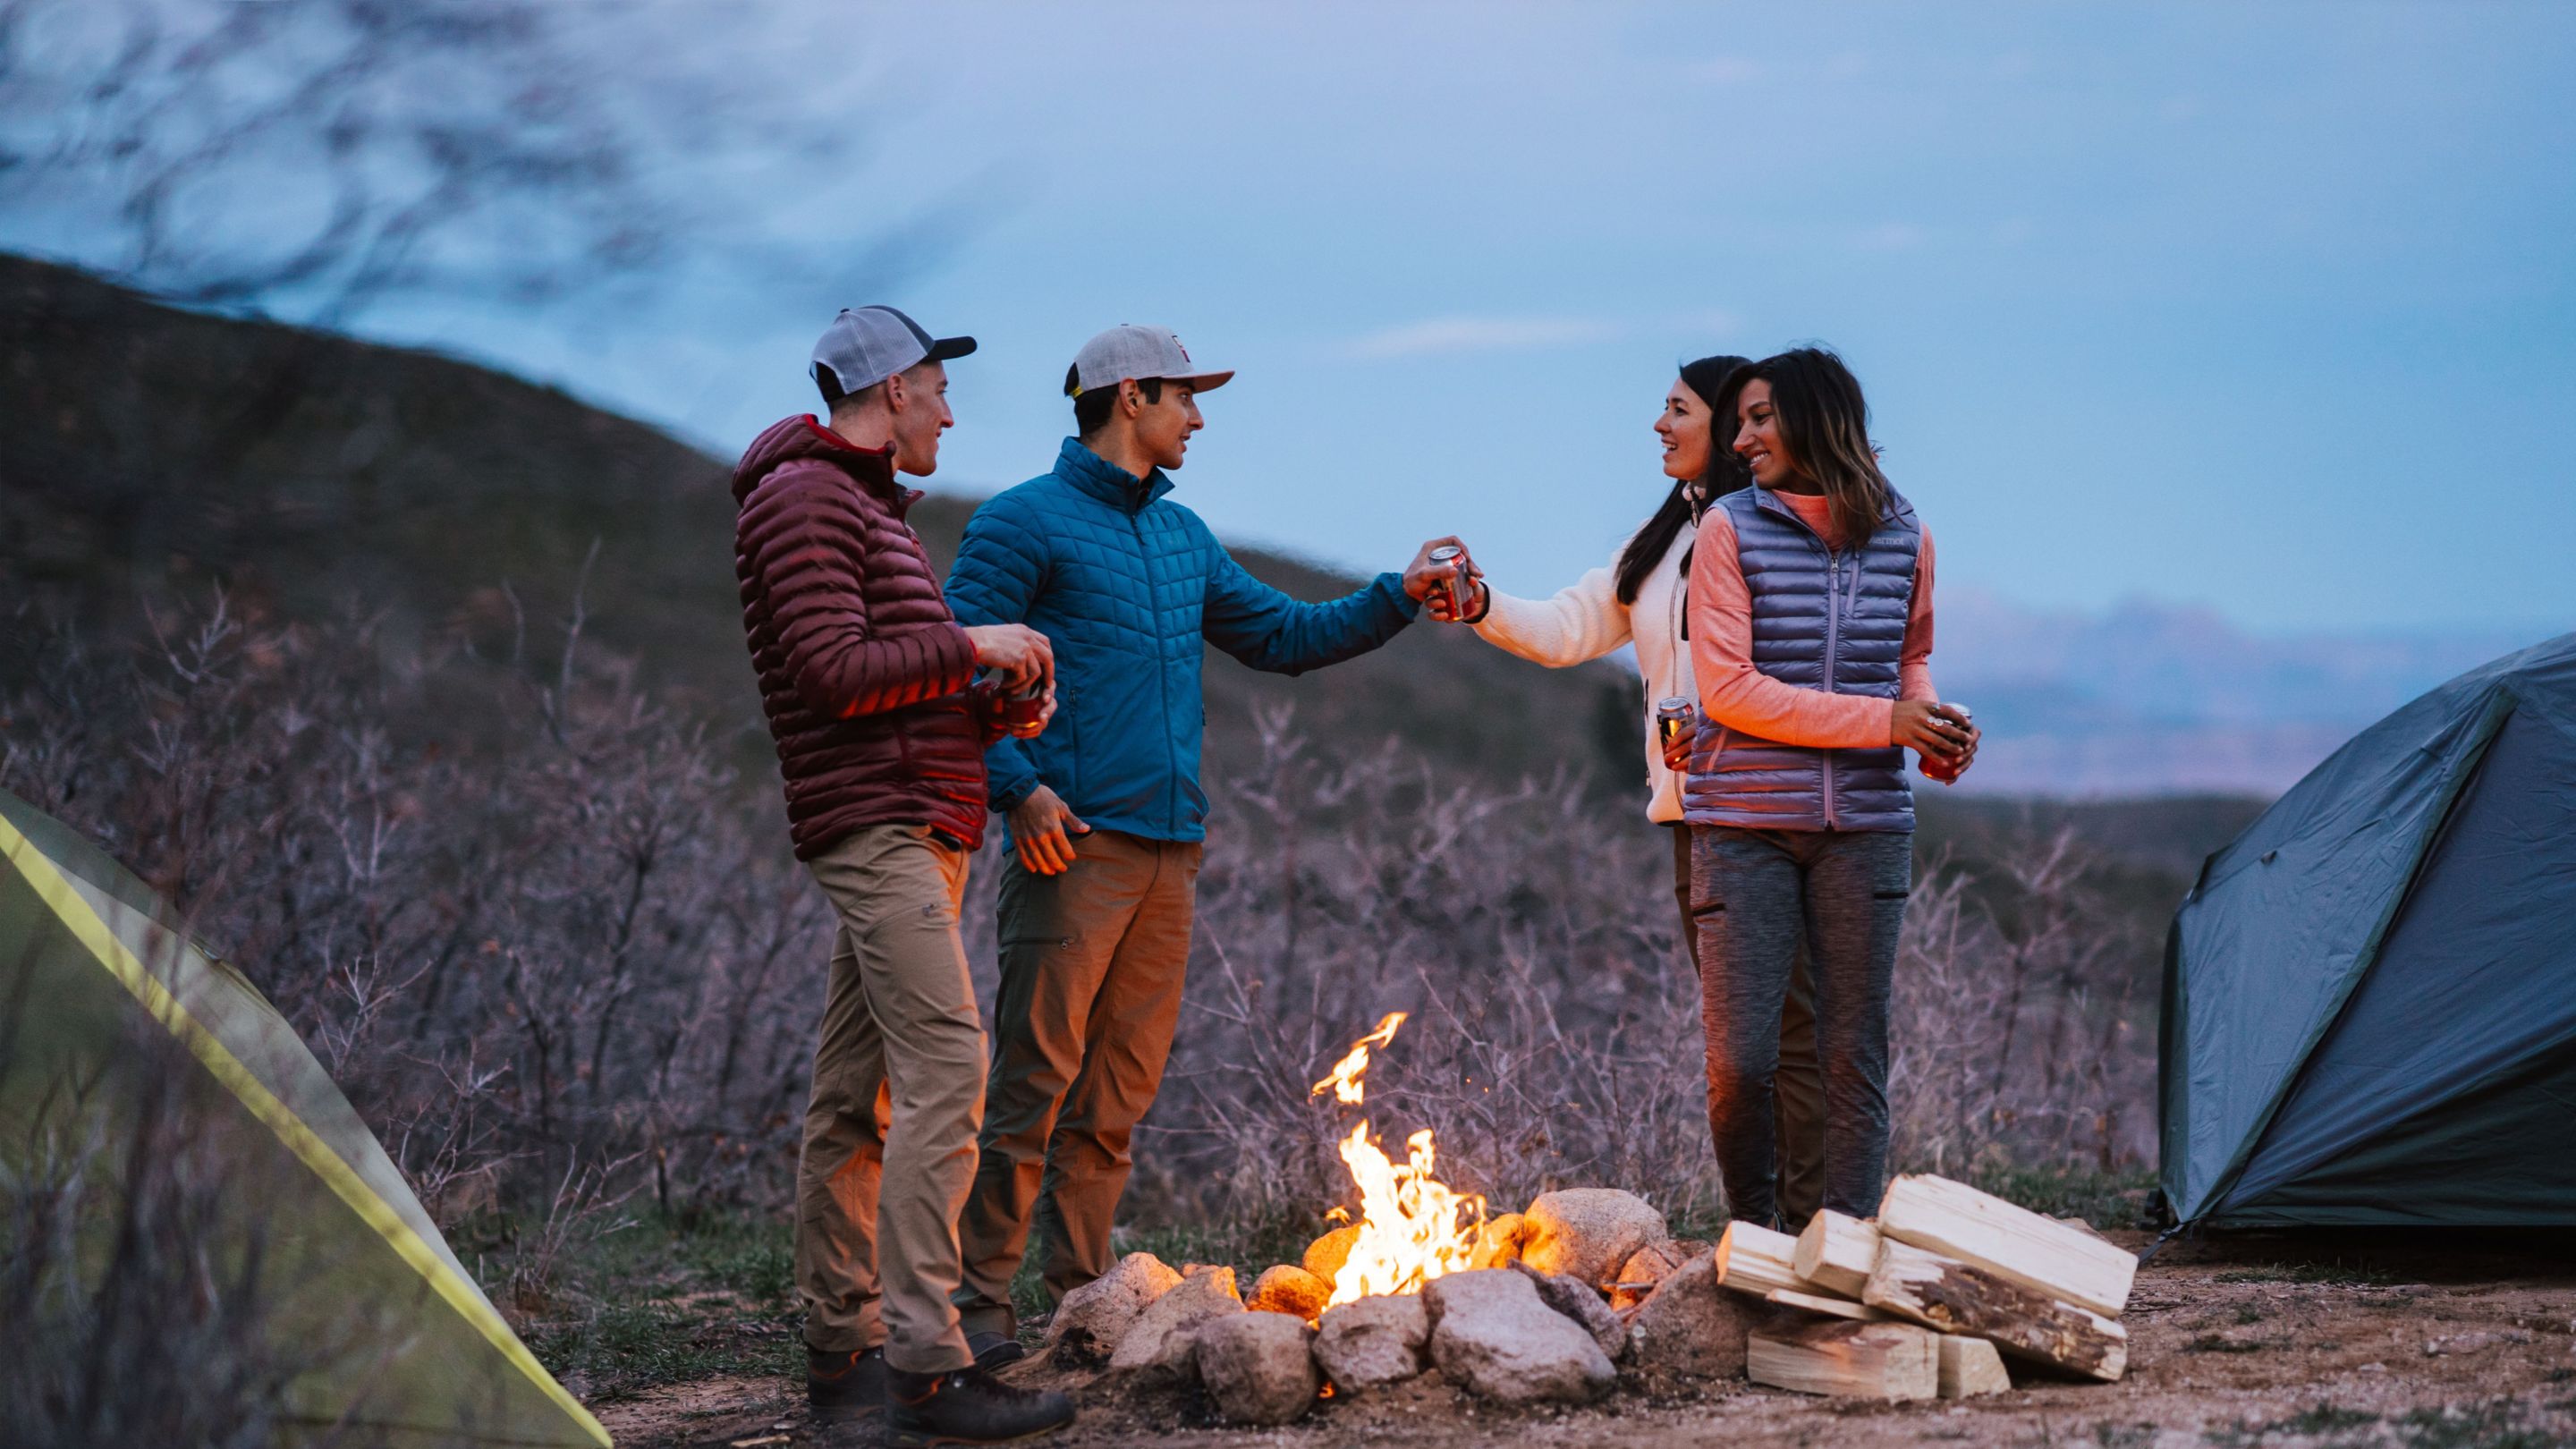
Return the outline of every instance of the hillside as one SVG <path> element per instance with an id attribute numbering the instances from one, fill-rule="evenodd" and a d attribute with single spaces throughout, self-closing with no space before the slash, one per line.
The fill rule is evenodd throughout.
<path id="1" fill-rule="evenodd" d="M 350 607 L 381 616 L 386 639 L 551 658 L 584 572 L 585 636 L 639 659 L 656 685 L 741 734 L 746 773 L 766 787 L 765 743 L 739 634 L 726 462 L 565 394 L 454 359 L 281 326 L 177 311 L 67 268 L 0 256 L 0 414 L 15 425 L 0 432 L 0 555 L 47 595 L 69 600 L 93 639 L 133 637 L 146 599 L 221 582 L 240 607 L 281 622 Z M 1212 654 L 1207 671 L 1211 755 L 1218 769 L 1256 747 L 1255 708 L 1288 703 L 1312 750 L 1364 751 L 1400 735 L 1448 772 L 1502 784 L 1569 765 L 1622 793 L 1643 776 L 1633 745 L 1633 678 L 1610 665 L 1551 672 L 1507 657 L 1458 630 L 1419 624 L 1377 654 L 1297 680 L 1260 675 Z M 1259 550 L 1238 551 L 1247 569 L 1300 598 L 1330 598 L 1357 582 Z M 912 517 L 943 567 L 973 506 L 970 500 L 934 492 Z"/>

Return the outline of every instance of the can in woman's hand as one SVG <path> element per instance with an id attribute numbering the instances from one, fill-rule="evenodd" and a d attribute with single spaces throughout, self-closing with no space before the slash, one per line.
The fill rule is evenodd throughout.
<path id="1" fill-rule="evenodd" d="M 1473 583 L 1465 550 L 1455 545 L 1444 545 L 1432 550 L 1426 558 L 1430 565 L 1448 570 L 1448 577 L 1434 580 L 1429 587 L 1426 603 L 1438 603 L 1440 615 L 1450 622 L 1463 621 L 1473 598 Z"/>
<path id="2" fill-rule="evenodd" d="M 1659 699 L 1656 712 L 1658 746 L 1668 752 L 1676 740 L 1695 728 L 1696 710 L 1692 701 L 1684 695 Z"/>

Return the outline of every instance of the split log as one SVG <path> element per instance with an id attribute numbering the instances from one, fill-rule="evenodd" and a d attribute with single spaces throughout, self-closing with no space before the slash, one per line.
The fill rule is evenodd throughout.
<path id="1" fill-rule="evenodd" d="M 1835 1317 L 1859 1321 L 1886 1321 L 1892 1316 L 1888 1312 L 1851 1300 L 1783 1289 L 1773 1291 L 1764 1296 L 1769 1302 Z"/>
<path id="2" fill-rule="evenodd" d="M 1997 1349 L 1989 1340 L 1959 1335 L 1943 1335 L 1938 1341 L 1938 1393 L 1942 1399 L 1959 1399 L 2008 1391 L 2013 1386 Z"/>
<path id="3" fill-rule="evenodd" d="M 1754 1382 L 1801 1392 L 1895 1400 L 1924 1400 L 1936 1397 L 1939 1384 L 1937 1334 L 1909 1324 L 1836 1322 L 1807 1325 L 1781 1333 L 1755 1333 L 1748 1338 L 1747 1377 Z"/>
<path id="4" fill-rule="evenodd" d="M 1792 1264 L 1796 1240 L 1787 1235 L 1746 1222 L 1729 1223 L 1715 1251 L 1716 1279 L 1722 1286 L 1759 1297 L 1781 1290 L 1805 1293 L 1825 1292 L 1797 1274 Z"/>
<path id="5" fill-rule="evenodd" d="M 2053 1299 L 1977 1266 L 1888 1240 L 1862 1294 L 1862 1302 L 1946 1332 L 1990 1338 L 2003 1351 L 2073 1373 L 2116 1382 L 2126 1370 L 2127 1338 L 2123 1326 L 2081 1307 Z"/>
<path id="6" fill-rule="evenodd" d="M 2104 1316 L 2116 1318 L 2125 1306 L 2137 1267 L 2134 1256 L 2090 1232 L 2019 1207 L 1965 1185 L 1929 1175 L 1903 1175 L 1888 1187 L 1876 1222 L 1882 1235 L 1983 1269 L 1992 1274 Z"/>
<path id="7" fill-rule="evenodd" d="M 1880 1236 L 1877 1225 L 1828 1209 L 1820 1210 L 1797 1238 L 1792 1260 L 1793 1272 L 1832 1292 L 1856 1298 L 1875 1264 Z"/>

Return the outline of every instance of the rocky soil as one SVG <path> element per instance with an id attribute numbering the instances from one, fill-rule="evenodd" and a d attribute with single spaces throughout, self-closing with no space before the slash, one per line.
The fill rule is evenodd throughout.
<path id="1" fill-rule="evenodd" d="M 2391 1445 L 2412 1449 L 2533 1449 L 2576 1442 L 2576 1239 L 2462 1231 L 2411 1235 L 2239 1236 L 2210 1243 L 2173 1243 L 2142 1269 L 2125 1318 L 2133 1338 L 2132 1371 L 2113 1385 L 2025 1380 L 2010 1393 L 1971 1402 L 1888 1405 L 1814 1398 L 1726 1380 L 1701 1384 L 1653 1382 L 1624 1365 L 1617 1389 L 1594 1404 L 1507 1407 L 1462 1391 L 1436 1371 L 1386 1389 L 1325 1400 L 1292 1425 L 1261 1430 L 1218 1426 L 1204 1388 L 1152 1388 L 1032 1359 L 1012 1374 L 1076 1391 L 1084 1417 L 1055 1443 L 1074 1449 L 1137 1443 L 1226 1449 L 1246 1445 L 1643 1446 L 2103 1445 L 2108 1449 L 2156 1449 Z M 599 1414 L 623 1446 L 873 1446 L 882 1440 L 872 1423 L 833 1429 L 808 1420 L 796 1384 L 713 1379 L 602 1407 Z M 2125 1246 L 2144 1246 L 2144 1235 L 2114 1234 Z"/>

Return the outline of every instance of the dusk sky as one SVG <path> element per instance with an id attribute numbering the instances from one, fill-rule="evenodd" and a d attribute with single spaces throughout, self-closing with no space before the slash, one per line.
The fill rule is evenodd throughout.
<path id="1" fill-rule="evenodd" d="M 809 280 L 682 269 L 614 309 L 410 302 L 361 317 L 358 330 L 487 358 L 672 427 L 727 458 L 764 422 L 812 406 L 802 364 L 833 304 L 888 300 L 984 346 L 952 370 L 959 423 L 934 486 L 986 493 L 1046 467 L 1070 417 L 1061 375 L 1084 337 L 1119 321 L 1160 322 L 1241 377 L 1211 397 L 1178 494 L 1223 532 L 1358 570 L 1397 566 L 1426 533 L 1460 531 L 1504 588 L 1544 593 L 1606 558 L 1663 489 L 1649 424 L 1679 360 L 1821 340 L 1841 350 L 1868 387 L 1889 471 L 1938 536 L 1943 581 L 2038 607 L 2095 609 L 2136 597 L 2210 606 L 2258 632 L 2567 627 L 2576 617 L 2576 499 L 2565 457 L 2576 412 L 2576 7 L 2548 3 L 1990 7 L 857 5 L 659 7 L 595 25 L 605 62 L 731 70 L 778 103 L 869 137 L 869 157 L 825 175 L 753 149 L 686 159 L 749 229 L 852 248 L 936 216 L 927 262 L 866 295 L 816 296 Z"/>

